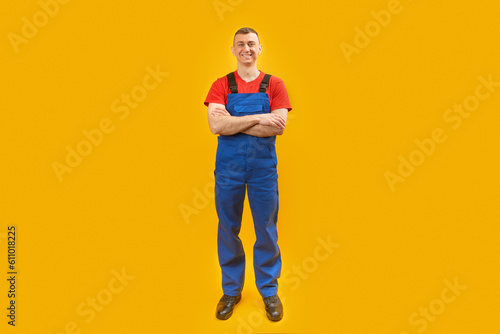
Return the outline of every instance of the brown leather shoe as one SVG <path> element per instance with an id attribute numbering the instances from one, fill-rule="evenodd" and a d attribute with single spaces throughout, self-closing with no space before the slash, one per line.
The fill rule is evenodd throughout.
<path id="1" fill-rule="evenodd" d="M 237 296 L 231 296 L 224 294 L 218 303 L 216 310 L 216 317 L 221 320 L 226 320 L 230 318 L 233 312 L 234 307 L 241 299 L 241 293 Z"/>
<path id="2" fill-rule="evenodd" d="M 272 321 L 279 321 L 282 319 L 283 315 L 283 307 L 280 299 L 277 294 L 269 297 L 263 298 L 268 319 Z"/>

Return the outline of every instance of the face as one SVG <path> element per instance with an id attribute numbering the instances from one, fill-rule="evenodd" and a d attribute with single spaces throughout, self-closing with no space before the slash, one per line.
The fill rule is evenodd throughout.
<path id="1" fill-rule="evenodd" d="M 242 64 L 251 64 L 256 62 L 258 55 L 262 52 L 262 47 L 259 42 L 258 36 L 254 33 L 249 33 L 247 34 L 238 34 L 235 36 L 234 43 L 232 50 L 233 55 L 237 58 L 238 62 Z"/>

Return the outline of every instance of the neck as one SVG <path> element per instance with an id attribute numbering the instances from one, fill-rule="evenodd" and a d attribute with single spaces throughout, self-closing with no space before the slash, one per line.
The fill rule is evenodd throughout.
<path id="1" fill-rule="evenodd" d="M 238 64 L 238 67 L 237 72 L 241 79 L 242 79 L 247 82 L 253 81 L 254 80 L 260 75 L 260 71 L 257 68 L 256 63 L 247 66 L 245 65 Z"/>

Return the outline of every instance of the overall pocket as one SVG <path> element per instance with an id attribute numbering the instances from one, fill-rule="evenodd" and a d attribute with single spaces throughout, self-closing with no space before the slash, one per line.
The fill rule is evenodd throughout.
<path id="1" fill-rule="evenodd" d="M 235 112 L 242 115 L 249 114 L 262 113 L 263 111 L 263 106 L 259 104 L 260 105 L 235 105 L 234 108 Z"/>

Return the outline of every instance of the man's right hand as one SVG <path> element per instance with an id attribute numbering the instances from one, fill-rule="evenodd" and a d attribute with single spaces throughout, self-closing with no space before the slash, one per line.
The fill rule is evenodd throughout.
<path id="1" fill-rule="evenodd" d="M 272 113 L 268 113 L 270 114 L 258 114 L 259 122 L 260 125 L 273 126 L 279 129 L 284 129 L 286 125 L 286 121 L 285 120 L 281 115 Z"/>

